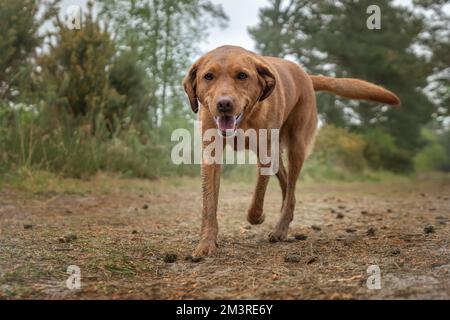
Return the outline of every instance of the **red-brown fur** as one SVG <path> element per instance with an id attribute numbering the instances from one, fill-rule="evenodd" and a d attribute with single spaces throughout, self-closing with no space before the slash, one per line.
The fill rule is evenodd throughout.
<path id="1" fill-rule="evenodd" d="M 400 100 L 394 93 L 371 83 L 355 79 L 341 79 L 309 75 L 296 64 L 282 59 L 271 57 L 263 57 L 239 47 L 225 46 L 211 51 L 193 64 L 184 80 L 183 84 L 194 112 L 200 112 L 201 127 L 202 132 L 216 127 L 215 117 L 221 114 L 217 109 L 217 99 L 224 96 L 229 97 L 233 103 L 232 114 L 236 116 L 243 112 L 242 121 L 239 125 L 239 129 L 280 129 L 280 144 L 287 152 L 288 168 L 286 169 L 281 158 L 277 176 L 283 195 L 283 202 L 279 221 L 275 229 L 268 237 L 271 242 L 286 240 L 289 225 L 292 220 L 296 202 L 295 195 L 296 183 L 308 151 L 313 143 L 317 127 L 317 115 L 315 91 L 329 91 L 346 98 L 368 100 L 395 105 L 400 105 Z M 216 216 L 220 181 L 220 164 L 212 164 L 202 163 L 202 176 L 203 203 L 201 239 L 193 255 L 197 257 L 214 253 L 217 247 L 218 224 Z M 247 220 L 252 224 L 259 224 L 264 221 L 263 206 L 265 192 L 270 176 L 258 175 L 252 202 L 247 214 Z M 235 79 L 238 72 L 245 72 L 249 77 L 244 80 Z M 214 79 L 210 81 L 203 79 L 206 73 L 214 74 Z M 204 147 L 212 142 L 203 142 Z"/>

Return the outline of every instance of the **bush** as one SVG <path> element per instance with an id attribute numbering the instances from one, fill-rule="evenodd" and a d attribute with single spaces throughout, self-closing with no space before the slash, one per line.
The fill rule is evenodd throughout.
<path id="1" fill-rule="evenodd" d="M 442 170 L 446 172 L 450 172 L 450 129 L 448 129 L 442 133 L 440 137 L 439 142 L 443 147 L 448 160 L 446 164 L 443 165 Z"/>
<path id="2" fill-rule="evenodd" d="M 0 158 L 0 167 L 2 171 L 17 170 L 23 167 L 35 170 L 45 170 L 69 177 L 82 178 L 88 177 L 100 171 L 119 173 L 128 176 L 144 178 L 156 178 L 161 176 L 182 175 L 193 175 L 199 172 L 198 166 L 176 166 L 170 161 L 171 149 L 170 134 L 174 126 L 182 126 L 168 121 L 166 125 L 155 129 L 143 128 L 139 131 L 132 127 L 125 129 L 118 130 L 112 134 L 101 119 L 96 119 L 97 129 L 93 134 L 90 125 L 81 125 L 69 117 L 62 117 L 59 121 L 48 123 L 43 115 L 34 108 L 12 108 L 4 106 L 0 111 L 0 147 L 2 151 Z"/>
<path id="3" fill-rule="evenodd" d="M 327 125 L 320 129 L 320 130 L 316 140 L 313 156 L 327 167 L 338 167 L 351 172 L 362 172 L 366 167 L 367 163 L 364 157 L 364 151 L 366 144 L 362 136 L 354 133 L 351 133 L 344 129 L 335 127 L 332 125 Z"/>
<path id="4" fill-rule="evenodd" d="M 444 171 L 448 165 L 449 161 L 447 155 L 443 146 L 438 144 L 432 144 L 424 148 L 415 156 L 414 160 L 416 171 L 421 172 L 440 171 Z"/>
<path id="5" fill-rule="evenodd" d="M 449 134 L 448 132 L 445 132 L 439 136 L 436 132 L 429 129 L 422 129 L 422 137 L 426 144 L 424 148 L 418 152 L 414 159 L 415 169 L 419 172 L 442 171 L 450 171 L 450 163 L 449 150 L 446 149 L 446 139 Z"/>
<path id="6" fill-rule="evenodd" d="M 380 130 L 374 129 L 364 133 L 364 139 L 366 142 L 366 146 L 364 150 L 364 155 L 367 160 L 369 167 L 375 170 L 386 170 L 398 173 L 406 173 L 410 172 L 414 169 L 413 164 L 413 155 L 409 151 L 398 148 L 393 137 L 387 133 Z"/>

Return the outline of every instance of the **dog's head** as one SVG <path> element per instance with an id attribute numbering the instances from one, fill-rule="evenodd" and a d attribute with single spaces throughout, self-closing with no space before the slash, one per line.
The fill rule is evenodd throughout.
<path id="1" fill-rule="evenodd" d="M 233 134 L 241 122 L 257 103 L 266 99 L 270 96 L 276 85 L 276 79 L 270 66 L 260 57 L 253 53 L 239 47 L 225 46 L 212 51 L 202 57 L 192 65 L 182 84 L 188 96 L 193 112 L 198 113 L 199 102 L 206 108 L 214 119 L 222 135 Z"/>

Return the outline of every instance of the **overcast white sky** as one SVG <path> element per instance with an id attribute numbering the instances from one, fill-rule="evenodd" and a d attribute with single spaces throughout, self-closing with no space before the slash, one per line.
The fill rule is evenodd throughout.
<path id="1" fill-rule="evenodd" d="M 221 3 L 230 20 L 228 28 L 221 30 L 217 28 L 213 29 L 206 43 L 201 47 L 208 50 L 227 44 L 242 46 L 250 50 L 254 50 L 254 43 L 247 31 L 248 26 L 255 26 L 258 22 L 258 13 L 260 8 L 266 6 L 268 2 L 267 0 L 211 0 L 215 3 Z"/>
<path id="2" fill-rule="evenodd" d="M 247 31 L 248 26 L 256 25 L 258 21 L 258 13 L 260 8 L 265 6 L 268 4 L 268 0 L 210 0 L 214 3 L 222 5 L 226 13 L 230 19 L 228 27 L 225 29 L 213 28 L 206 42 L 201 44 L 201 49 L 205 52 L 225 44 L 238 45 L 246 48 L 250 50 L 254 50 L 254 43 Z M 88 0 L 62 0 L 62 13 L 69 5 L 80 5 L 84 7 L 87 1 Z M 409 5 L 412 0 L 394 0 L 394 2 L 403 5 Z"/>
<path id="3" fill-rule="evenodd" d="M 254 50 L 254 43 L 247 32 L 247 26 L 257 25 L 259 8 L 260 8 L 268 4 L 268 0 L 211 0 L 213 3 L 222 5 L 230 20 L 227 29 L 222 29 L 216 28 L 212 29 L 208 38 L 205 42 L 201 44 L 201 49 L 205 52 L 222 45 L 227 44 L 239 45 L 251 50 Z M 70 5 L 78 5 L 84 8 L 86 7 L 87 0 L 63 0 L 61 4 L 61 12 L 65 12 Z"/>

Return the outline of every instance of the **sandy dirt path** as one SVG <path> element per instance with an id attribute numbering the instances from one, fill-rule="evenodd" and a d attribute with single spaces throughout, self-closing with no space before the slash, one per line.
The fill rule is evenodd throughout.
<path id="1" fill-rule="evenodd" d="M 266 222 L 260 226 L 249 226 L 244 218 L 251 199 L 252 185 L 223 181 L 219 206 L 220 246 L 217 255 L 195 263 L 185 260 L 197 244 L 201 201 L 198 180 L 186 184 L 173 185 L 159 182 L 139 182 L 139 188 L 128 188 L 137 181 L 120 182 L 121 187 L 113 188 L 115 181 L 107 182 L 110 186 L 107 192 L 94 186 L 87 192 L 27 192 L 5 187 L 0 192 L 0 298 L 91 299 L 204 299 L 227 298 L 264 299 L 381 299 L 450 298 L 450 184 L 442 182 L 422 183 L 360 183 L 300 185 L 297 194 L 298 202 L 290 232 L 290 242 L 269 244 L 267 236 L 275 224 L 281 205 L 280 189 L 272 180 L 268 190 L 265 204 Z M 81 274 L 81 290 L 69 290 L 66 286 L 68 265 L 80 266 Z M 367 289 L 367 267 L 377 264 L 381 271 L 381 290 Z"/>

